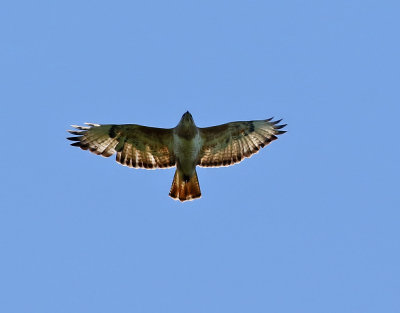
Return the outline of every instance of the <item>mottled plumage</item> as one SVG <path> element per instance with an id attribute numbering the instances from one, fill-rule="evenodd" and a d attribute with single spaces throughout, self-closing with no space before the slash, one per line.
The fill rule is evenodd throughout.
<path id="1" fill-rule="evenodd" d="M 190 113 L 186 112 L 177 126 L 171 129 L 155 128 L 132 124 L 116 125 L 103 125 L 87 123 L 83 126 L 71 125 L 79 130 L 69 130 L 70 133 L 77 136 L 66 138 L 75 142 L 71 144 L 85 150 L 89 150 L 96 154 L 108 157 L 116 153 L 116 160 L 123 165 L 131 167 L 151 169 L 177 167 L 169 195 L 173 198 L 182 201 L 190 200 L 201 197 L 201 193 L 197 177 L 196 166 L 213 167 L 227 166 L 237 163 L 250 156 L 285 132 L 281 130 L 285 125 L 277 125 L 281 120 L 275 121 L 271 119 L 263 120 L 233 122 L 212 127 L 200 128 L 196 126 Z"/>

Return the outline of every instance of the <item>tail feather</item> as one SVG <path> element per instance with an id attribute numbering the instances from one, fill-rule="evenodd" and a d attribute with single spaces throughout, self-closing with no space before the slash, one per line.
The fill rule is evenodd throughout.
<path id="1" fill-rule="evenodd" d="M 183 202 L 184 201 L 192 200 L 201 197 L 201 193 L 197 175 L 196 170 L 191 178 L 187 181 L 183 178 L 183 174 L 177 169 L 175 173 L 171 188 L 169 195 L 171 198 L 179 200 Z"/>

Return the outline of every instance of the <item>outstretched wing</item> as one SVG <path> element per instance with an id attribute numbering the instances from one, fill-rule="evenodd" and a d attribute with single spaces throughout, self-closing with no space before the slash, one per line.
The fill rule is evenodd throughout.
<path id="1" fill-rule="evenodd" d="M 140 168 L 165 168 L 175 166 L 175 159 L 172 147 L 172 129 L 155 128 L 132 124 L 118 125 L 104 125 L 85 123 L 89 126 L 81 126 L 71 125 L 79 130 L 69 130 L 70 133 L 77 136 L 66 138 L 75 142 L 70 145 L 79 147 L 84 150 L 89 150 L 96 154 L 108 157 L 116 153 L 116 161 L 126 166 Z"/>
<path id="2" fill-rule="evenodd" d="M 246 121 L 233 122 L 212 127 L 203 128 L 199 128 L 201 137 L 203 142 L 202 148 L 200 152 L 200 158 L 198 162 L 198 166 L 210 167 L 228 166 L 239 162 L 246 157 L 250 157 L 253 154 L 257 153 L 259 149 L 267 145 L 272 141 L 277 139 L 277 135 L 287 132 L 279 130 L 287 124 L 277 125 L 282 120 L 274 121 L 271 118 L 266 120 Z"/>

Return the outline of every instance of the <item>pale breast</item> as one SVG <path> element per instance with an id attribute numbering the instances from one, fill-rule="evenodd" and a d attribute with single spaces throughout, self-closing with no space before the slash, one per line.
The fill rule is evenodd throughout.
<path id="1" fill-rule="evenodd" d="M 185 174 L 191 174 L 194 170 L 197 163 L 198 158 L 202 143 L 201 138 L 198 131 L 195 136 L 191 139 L 186 139 L 181 137 L 176 134 L 173 135 L 174 143 L 174 153 L 179 163 L 182 170 Z"/>

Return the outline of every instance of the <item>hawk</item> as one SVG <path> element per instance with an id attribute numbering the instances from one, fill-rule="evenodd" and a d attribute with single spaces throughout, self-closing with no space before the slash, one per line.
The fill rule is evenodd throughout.
<path id="1" fill-rule="evenodd" d="M 201 193 L 195 166 L 208 167 L 215 167 L 228 166 L 238 163 L 256 153 L 262 148 L 277 139 L 277 135 L 285 133 L 282 129 L 286 124 L 279 125 L 280 120 L 272 121 L 272 118 L 264 120 L 244 121 L 233 122 L 211 127 L 201 128 L 196 126 L 191 114 L 187 111 L 182 117 L 177 126 L 169 129 L 149 127 L 133 124 L 125 124 L 121 125 L 84 123 L 88 126 L 71 125 L 78 130 L 68 130 L 68 132 L 76 136 L 66 138 L 75 142 L 71 144 L 84 150 L 89 150 L 98 155 L 109 157 L 116 153 L 116 161 L 125 166 L 137 168 L 151 169 L 176 167 L 176 169 L 169 196 L 176 200 L 185 201 L 200 198 Z"/>

